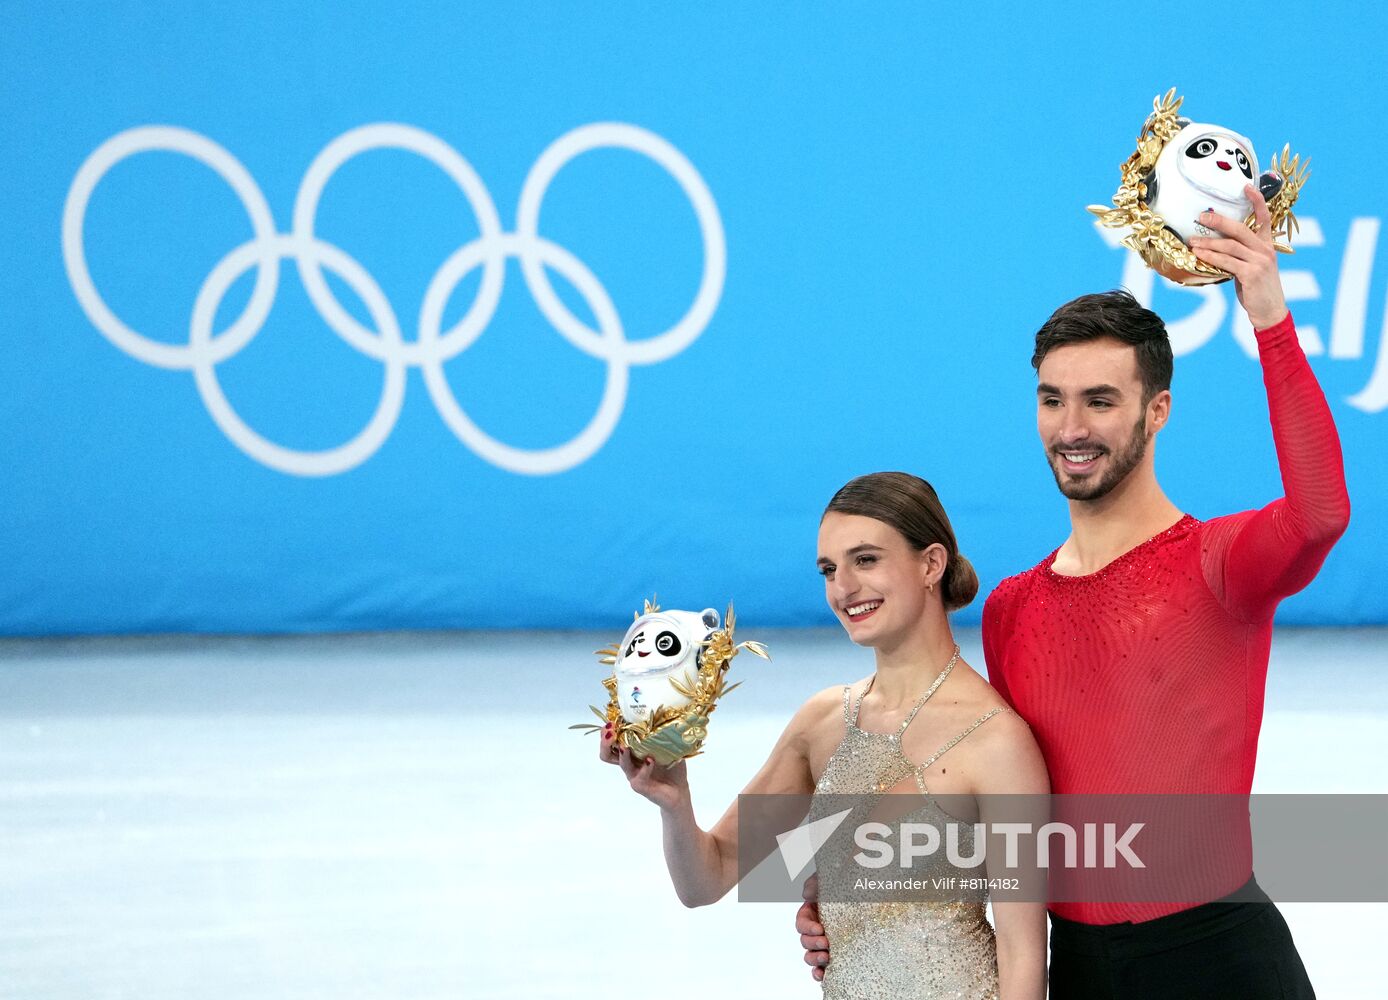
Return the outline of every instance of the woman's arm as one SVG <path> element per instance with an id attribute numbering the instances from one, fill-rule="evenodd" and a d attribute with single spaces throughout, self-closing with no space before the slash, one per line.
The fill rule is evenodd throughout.
<path id="1" fill-rule="evenodd" d="M 603 731 L 599 754 L 605 762 L 620 764 L 632 789 L 661 807 L 663 853 L 679 900 L 688 907 L 707 905 L 719 900 L 736 884 L 738 876 L 738 800 L 734 800 L 710 831 L 701 830 L 695 819 L 684 760 L 666 769 L 650 760 L 636 761 L 630 752 L 615 746 L 611 729 Z M 769 754 L 768 759 L 742 791 L 742 795 L 812 794 L 813 785 L 807 752 L 809 730 L 824 723 L 826 698 L 837 695 L 839 689 L 830 689 L 811 698 L 796 712 Z"/>
<path id="2" fill-rule="evenodd" d="M 1020 889 L 994 891 L 992 905 L 996 931 L 1000 1000 L 1043 1000 L 1046 994 L 1046 916 L 1044 870 L 1035 863 L 1036 838 L 1021 836 L 1016 868 L 1007 867 L 1001 837 L 988 837 L 987 867 L 989 879 L 1020 879 Z M 978 796 L 980 820 L 991 828 L 998 823 L 1027 823 L 1034 832 L 1047 822 L 1049 782 L 1043 759 L 1030 730 L 1019 717 L 1010 713 L 993 720 L 1000 724 L 980 746 Z"/>

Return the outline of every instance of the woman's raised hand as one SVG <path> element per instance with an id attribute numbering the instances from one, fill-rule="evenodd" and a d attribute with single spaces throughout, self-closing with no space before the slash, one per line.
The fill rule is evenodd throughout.
<path id="1" fill-rule="evenodd" d="M 613 727 L 610 722 L 600 734 L 599 757 L 606 763 L 617 764 L 626 776 L 632 789 L 667 811 L 686 808 L 690 800 L 686 763 L 682 760 L 669 767 L 659 765 L 650 757 L 640 760 L 616 741 Z"/>

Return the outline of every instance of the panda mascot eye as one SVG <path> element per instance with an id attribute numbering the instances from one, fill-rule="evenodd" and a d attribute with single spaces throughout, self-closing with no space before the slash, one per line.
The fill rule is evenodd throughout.
<path id="1" fill-rule="evenodd" d="M 1214 153 L 1217 148 L 1217 144 L 1211 138 L 1203 138 L 1194 143 L 1186 149 L 1186 154 L 1189 158 L 1198 159 L 1206 157 Z"/>
<path id="2" fill-rule="evenodd" d="M 673 632 L 665 631 L 659 634 L 655 641 L 655 650 L 663 656 L 677 656 L 682 647 L 679 639 Z"/>
<path id="3" fill-rule="evenodd" d="M 1236 150 L 1235 157 L 1240 169 L 1246 177 L 1251 180 L 1252 176 L 1251 166 L 1248 158 L 1242 150 Z"/>

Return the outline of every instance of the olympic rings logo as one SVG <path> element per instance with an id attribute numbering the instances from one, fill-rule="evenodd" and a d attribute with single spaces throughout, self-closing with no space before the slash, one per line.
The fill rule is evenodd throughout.
<path id="1" fill-rule="evenodd" d="M 720 299 L 727 263 L 722 219 L 706 183 L 686 157 L 663 138 L 636 125 L 597 122 L 569 131 L 545 149 L 531 168 L 520 194 L 514 232 L 504 232 L 492 198 L 472 166 L 448 144 L 424 130 L 394 122 L 353 128 L 327 145 L 308 167 L 295 198 L 291 233 L 278 234 L 266 199 L 246 168 L 222 146 L 195 132 L 171 126 L 144 126 L 121 132 L 100 145 L 79 168 L 66 198 L 61 243 L 68 277 L 81 308 L 100 333 L 126 354 L 155 367 L 192 371 L 201 398 L 218 427 L 244 454 L 283 473 L 323 477 L 349 471 L 372 456 L 391 433 L 403 405 L 407 369 L 418 366 L 438 413 L 461 442 L 486 461 L 517 474 L 544 475 L 571 469 L 590 458 L 612 435 L 624 407 L 631 367 L 666 361 L 691 344 L 707 326 Z M 84 244 L 85 213 L 95 188 L 113 165 L 148 150 L 179 152 L 219 173 L 240 199 L 253 228 L 253 239 L 230 251 L 212 268 L 195 298 L 186 345 L 156 341 L 130 328 L 105 304 L 89 273 Z M 595 275 L 569 251 L 539 235 L 540 212 L 547 188 L 564 165 L 586 151 L 611 147 L 640 152 L 664 168 L 681 187 L 695 211 L 703 242 L 703 274 L 687 313 L 666 331 L 636 342 L 627 339 L 616 307 Z M 219 384 L 215 367 L 245 348 L 263 327 L 276 297 L 281 259 L 293 258 L 309 299 L 330 329 L 349 345 L 384 365 L 383 387 L 375 412 L 363 429 L 345 444 L 319 451 L 289 449 L 258 434 L 236 413 Z M 451 253 L 430 281 L 420 311 L 416 340 L 405 341 L 397 315 L 373 277 L 346 252 L 315 237 L 316 208 L 327 183 L 342 165 L 363 152 L 388 148 L 413 152 L 439 167 L 464 193 L 478 222 L 479 236 Z M 535 449 L 516 448 L 487 434 L 468 416 L 447 382 L 442 366 L 478 340 L 499 308 L 507 258 L 515 258 L 539 311 L 563 338 L 580 351 L 607 364 L 606 384 L 596 413 L 579 433 L 559 446 Z M 253 289 L 243 313 L 223 331 L 213 332 L 213 320 L 229 287 L 251 268 L 257 269 Z M 451 329 L 441 329 L 445 307 L 460 281 L 477 268 L 482 269 L 476 300 Z M 585 300 L 596 321 L 596 331 L 577 318 L 556 295 L 545 268 L 561 274 Z M 343 280 L 363 302 L 375 329 L 361 324 L 337 300 L 324 277 L 325 268 Z"/>

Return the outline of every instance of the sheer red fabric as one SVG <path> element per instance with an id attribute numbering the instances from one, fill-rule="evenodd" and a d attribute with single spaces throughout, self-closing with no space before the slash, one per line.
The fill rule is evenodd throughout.
<path id="1" fill-rule="evenodd" d="M 1249 793 L 1262 717 L 1274 609 L 1280 600 L 1308 585 L 1348 523 L 1349 507 L 1339 440 L 1326 399 L 1298 343 L 1291 316 L 1256 335 L 1285 495 L 1264 507 L 1202 522 L 1189 515 L 1093 574 L 1069 578 L 1051 570 L 1055 551 L 1030 570 L 1004 580 L 988 598 L 983 611 L 983 643 L 990 681 L 1030 725 L 1044 754 L 1055 793 Z M 1183 903 L 1057 903 L 1051 908 L 1065 918 L 1092 924 L 1147 920 L 1203 901 Z M 1248 879 L 1252 859 L 1241 845 L 1227 861 L 1230 891 Z"/>

